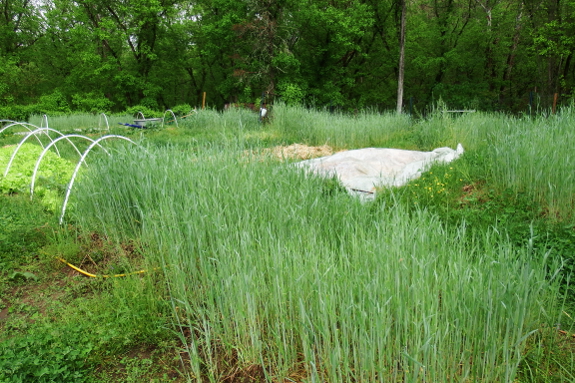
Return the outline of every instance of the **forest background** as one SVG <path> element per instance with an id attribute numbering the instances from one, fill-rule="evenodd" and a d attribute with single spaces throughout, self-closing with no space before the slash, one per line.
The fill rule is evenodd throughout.
<path id="1" fill-rule="evenodd" d="M 207 106 L 222 109 L 226 103 L 253 103 L 280 98 L 286 103 L 303 103 L 320 107 L 396 109 L 401 42 L 405 41 L 403 110 L 421 112 L 440 99 L 452 108 L 524 112 L 536 107 L 550 107 L 554 99 L 560 104 L 571 101 L 575 92 L 575 0 L 196 0 L 0 0 L 0 114 L 3 118 L 26 119 L 31 113 L 118 112 L 137 106 L 160 110 L 180 105 L 201 105 L 205 92 Z M 405 21 L 405 40 L 401 39 L 402 13 Z"/>

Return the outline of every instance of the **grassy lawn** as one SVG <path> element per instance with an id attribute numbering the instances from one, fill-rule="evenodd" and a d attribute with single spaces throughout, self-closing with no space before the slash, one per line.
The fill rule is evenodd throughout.
<path id="1" fill-rule="evenodd" d="M 249 110 L 200 111 L 177 122 L 138 130 L 116 124 L 103 131 L 100 115 L 49 119 L 49 127 L 93 138 L 112 133 L 131 138 L 138 146 L 111 140 L 89 155 L 71 192 L 70 204 L 59 224 L 66 181 L 80 156 L 67 144 L 58 145 L 60 153 L 41 163 L 34 199 L 30 200 L 29 179 L 46 137 L 28 141 L 7 177 L 0 178 L 0 378 L 0 382 L 126 382 L 371 381 L 394 382 L 569 382 L 575 380 L 573 292 L 570 283 L 575 253 L 573 159 L 568 150 L 575 144 L 572 122 L 575 111 L 567 109 L 556 115 L 533 118 L 478 113 L 457 117 L 438 112 L 425 119 L 367 113 L 345 115 L 277 105 L 264 125 Z M 270 148 L 297 144 L 340 150 L 370 147 L 428 150 L 462 143 L 466 150 L 462 158 L 447 165 L 436 165 L 421 177 L 400 188 L 379 190 L 376 200 L 365 204 L 348 195 L 336 182 L 308 176 L 290 165 L 296 159 L 276 158 Z M 2 172 L 15 146 L 24 136 L 5 131 L 0 136 L 0 168 Z M 82 273 L 62 263 L 62 259 L 79 268 Z"/>

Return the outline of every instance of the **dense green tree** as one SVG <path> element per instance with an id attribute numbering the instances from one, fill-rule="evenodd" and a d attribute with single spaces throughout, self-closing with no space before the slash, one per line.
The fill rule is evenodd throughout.
<path id="1" fill-rule="evenodd" d="M 542 78 L 546 79 L 544 83 L 539 82 L 538 85 L 548 93 L 559 93 L 573 95 L 574 89 L 575 66 L 573 62 L 573 55 L 575 51 L 575 1 L 571 0 L 560 1 L 558 0 L 550 0 L 540 5 L 541 9 L 547 13 L 547 19 L 539 28 L 535 29 L 533 34 L 534 40 L 534 49 L 539 56 L 545 60 L 539 62 L 539 70 Z"/>
<path id="2" fill-rule="evenodd" d="M 43 36 L 45 27 L 42 20 L 39 8 L 31 0 L 2 0 L 0 6 L 0 106 L 15 102 L 26 103 L 34 99 L 35 95 L 32 90 L 39 80 L 41 75 L 34 64 L 29 61 L 30 51 L 39 39 Z"/>
<path id="3" fill-rule="evenodd" d="M 154 0 L 131 0 L 121 1 L 99 0 L 55 0 L 51 5 L 47 17 L 49 26 L 45 48 L 59 54 L 54 56 L 56 61 L 51 63 L 57 71 L 54 78 L 67 94 L 72 94 L 78 105 L 89 104 L 90 100 L 97 101 L 105 98 L 116 105 L 127 106 L 137 104 L 144 104 L 149 107 L 158 108 L 162 88 L 155 77 L 154 68 L 159 59 L 159 42 L 167 35 L 164 21 L 173 9 L 171 3 Z"/>
<path id="4" fill-rule="evenodd" d="M 450 107 L 471 107 L 487 109 L 525 110 L 529 93 L 535 91 L 551 96 L 557 92 L 565 99 L 573 96 L 575 83 L 575 0 L 417 0 L 113 0 L 2 0 L 0 14 L 0 105 L 37 104 L 36 110 L 121 110 L 136 105 L 161 109 L 181 104 L 200 105 L 206 93 L 208 105 L 218 107 L 230 102 L 256 103 L 260 96 L 281 98 L 287 102 L 304 102 L 322 106 L 337 106 L 349 109 L 368 106 L 389 109 L 396 108 L 399 88 L 404 90 L 404 105 L 413 101 L 419 111 L 442 98 Z M 402 15 L 407 13 L 403 87 L 399 84 L 402 22 Z"/>

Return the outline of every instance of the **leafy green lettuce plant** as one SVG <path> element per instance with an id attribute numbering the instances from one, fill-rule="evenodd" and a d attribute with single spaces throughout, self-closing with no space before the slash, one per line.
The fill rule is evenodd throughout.
<path id="1" fill-rule="evenodd" d="M 46 207 L 53 210 L 59 205 L 59 193 L 67 183 L 71 177 L 74 169 L 74 164 L 68 160 L 60 157 L 52 152 L 48 152 L 44 157 L 39 168 L 38 178 L 39 182 L 35 190 L 35 193 Z M 7 175 L 4 177 L 0 174 L 0 193 L 7 194 L 23 192 L 27 191 L 30 185 L 35 165 L 42 151 L 41 147 L 33 144 L 25 143 L 18 152 L 13 162 Z M 0 149 L 0 170 L 3 174 L 16 146 L 5 146 Z"/>

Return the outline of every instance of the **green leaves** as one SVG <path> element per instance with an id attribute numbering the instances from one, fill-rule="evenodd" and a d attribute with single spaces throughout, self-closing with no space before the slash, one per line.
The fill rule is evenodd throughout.
<path id="1" fill-rule="evenodd" d="M 0 193 L 9 193 L 26 191 L 30 184 L 33 173 L 34 167 L 42 151 L 41 147 L 37 145 L 24 143 L 18 152 L 6 177 L 0 177 Z M 41 163 L 39 175 L 49 182 L 47 188 L 53 188 L 59 185 L 66 185 L 71 176 L 74 166 L 72 163 L 59 157 L 54 152 L 47 152 Z M 17 146 L 9 146 L 0 149 L 0 168 L 4 171 L 16 147 Z"/>
<path id="2" fill-rule="evenodd" d="M 354 0 L 249 0 L 201 0 L 192 2 L 149 0 L 57 0 L 46 2 L 41 13 L 38 3 L 21 0 L 6 0 L 4 11 L 0 18 L 0 35 L 5 36 L 0 45 L 0 105 L 40 103 L 45 113 L 48 106 L 62 112 L 72 108 L 89 112 L 116 111 L 139 104 L 163 110 L 178 104 L 201 105 L 205 91 L 208 104 L 218 108 L 229 102 L 252 102 L 264 92 L 282 96 L 280 84 L 295 84 L 304 92 L 301 101 L 318 105 L 339 105 L 349 109 L 376 105 L 381 108 L 392 108 L 396 103 L 400 16 L 398 1 Z M 528 92 L 536 87 L 549 93 L 572 94 L 575 83 L 573 52 L 575 48 L 575 5 L 572 0 L 536 3 L 509 1 L 426 0 L 408 4 L 405 50 L 405 94 L 421 111 L 441 97 L 452 108 L 463 108 L 478 104 L 482 109 L 505 108 L 524 110 Z"/>
<path id="3" fill-rule="evenodd" d="M 574 27 L 575 17 L 569 21 L 561 20 L 563 21 L 556 20 L 546 23 L 542 27 L 535 31 L 534 38 L 536 52 L 540 55 L 551 57 L 555 56 L 566 57 L 571 54 L 575 49 L 575 25 Z"/>
<path id="4" fill-rule="evenodd" d="M 53 227 L 49 224 L 52 220 L 43 207 L 32 203 L 27 196 L 20 196 L 16 195 L 8 196 L 0 194 L 0 271 L 8 272 L 21 265 L 21 262 L 37 255 L 40 248 L 48 242 L 47 235 Z M 19 278 L 18 274 L 14 277 Z"/>
<path id="5" fill-rule="evenodd" d="M 85 362 L 93 347 L 87 336 L 83 333 L 84 329 L 70 326 L 59 328 L 53 325 L 46 324 L 35 329 L 35 331 L 25 336 L 20 335 L 0 342 L 0 382 L 20 382 L 33 381 L 38 383 L 60 381 L 69 381 L 82 382 L 86 380 L 86 373 L 89 367 Z"/>
<path id="6" fill-rule="evenodd" d="M 10 280 L 15 281 L 27 281 L 29 280 L 38 281 L 38 277 L 34 274 L 29 272 L 13 272 L 9 277 Z"/>

